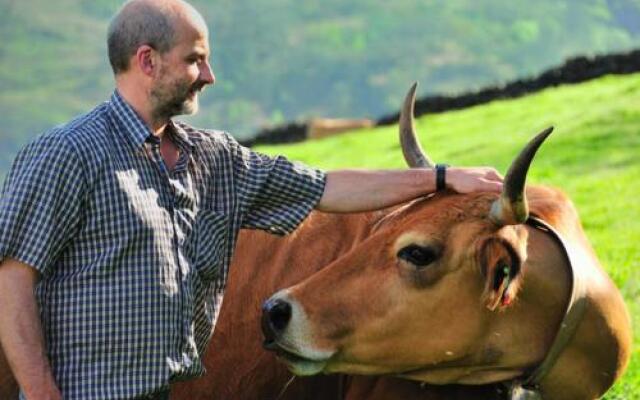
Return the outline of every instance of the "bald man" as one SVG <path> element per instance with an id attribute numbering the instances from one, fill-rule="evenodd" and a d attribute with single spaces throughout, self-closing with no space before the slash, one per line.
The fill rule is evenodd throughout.
<path id="1" fill-rule="evenodd" d="M 290 162 L 282 157 L 271 158 L 244 148 L 225 132 L 197 129 L 171 118 L 177 115 L 197 112 L 199 92 L 216 81 L 211 68 L 207 26 L 199 13 L 190 5 L 180 0 L 135 0 L 125 4 L 111 22 L 108 34 L 109 57 L 115 76 L 116 89 L 110 99 L 88 113 L 43 134 L 20 152 L 5 182 L 0 203 L 0 341 L 24 399 L 166 399 L 172 383 L 204 374 L 201 359 L 215 324 L 238 231 L 242 228 L 261 229 L 281 235 L 291 232 L 313 208 L 335 212 L 357 212 L 390 206 L 437 190 L 433 170 L 377 171 L 336 171 L 328 173 Z M 489 168 L 448 169 L 445 187 L 460 192 L 501 190 L 501 177 Z"/>

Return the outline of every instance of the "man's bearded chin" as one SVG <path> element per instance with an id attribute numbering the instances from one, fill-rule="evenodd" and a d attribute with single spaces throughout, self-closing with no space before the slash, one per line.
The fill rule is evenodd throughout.
<path id="1" fill-rule="evenodd" d="M 175 85 L 170 88 L 155 87 L 151 92 L 151 97 L 154 111 L 153 113 L 156 119 L 169 119 L 174 116 L 181 115 L 188 115 L 195 114 L 198 110 L 199 106 L 197 93 L 203 88 L 204 84 L 198 81 L 190 85 L 183 84 Z"/>

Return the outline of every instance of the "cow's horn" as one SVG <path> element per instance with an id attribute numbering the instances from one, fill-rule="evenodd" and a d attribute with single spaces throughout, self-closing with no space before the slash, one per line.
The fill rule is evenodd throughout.
<path id="1" fill-rule="evenodd" d="M 553 127 L 549 127 L 534 137 L 525 147 L 511 165 L 504 180 L 503 190 L 500 198 L 493 203 L 491 209 L 490 218 L 499 226 L 521 224 L 527 220 L 529 213 L 525 190 L 525 186 L 526 176 L 530 165 L 538 149 L 553 130 Z"/>
<path id="2" fill-rule="evenodd" d="M 400 115 L 399 125 L 400 141 L 404 157 L 408 165 L 412 168 L 435 168 L 435 165 L 424 152 L 416 136 L 414 120 L 414 110 L 415 96 L 417 85 L 416 81 L 410 89 L 406 96 Z"/>

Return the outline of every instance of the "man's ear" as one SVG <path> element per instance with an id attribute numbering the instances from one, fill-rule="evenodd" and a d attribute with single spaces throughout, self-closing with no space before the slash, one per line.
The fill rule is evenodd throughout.
<path id="1" fill-rule="evenodd" d="M 133 61 L 137 63 L 139 68 L 142 72 L 144 74 L 151 77 L 155 75 L 157 71 L 159 62 L 158 58 L 159 54 L 152 47 L 148 45 L 141 45 L 137 50 Z"/>

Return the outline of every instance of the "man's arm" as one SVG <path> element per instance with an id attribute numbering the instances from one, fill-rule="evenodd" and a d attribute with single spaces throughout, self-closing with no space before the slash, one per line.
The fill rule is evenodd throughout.
<path id="1" fill-rule="evenodd" d="M 404 170 L 369 171 L 349 170 L 332 171 L 327 173 L 327 178 L 324 192 L 320 201 L 316 207 L 319 210 L 329 212 L 357 212 L 374 210 L 390 206 L 416 198 L 436 191 L 436 171 L 431 169 L 408 169 Z M 461 193 L 466 193 L 478 191 L 500 192 L 502 188 L 502 177 L 492 168 L 479 167 L 475 168 L 447 168 L 446 173 L 446 185 L 448 189 Z"/>
<path id="2" fill-rule="evenodd" d="M 36 399 L 57 400 L 62 398 L 53 377 L 46 354 L 43 336 L 34 289 L 40 275 L 34 268 L 13 259 L 5 259 L 0 264 L 0 341 L 6 357 L 17 381 L 27 399 Z"/>

